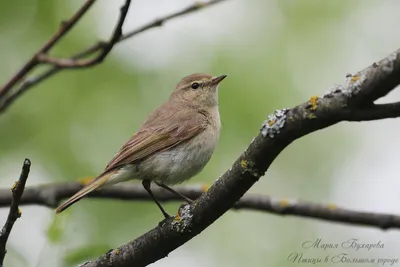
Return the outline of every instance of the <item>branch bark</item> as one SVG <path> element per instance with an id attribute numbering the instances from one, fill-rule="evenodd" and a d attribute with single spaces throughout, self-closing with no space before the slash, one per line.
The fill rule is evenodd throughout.
<path id="1" fill-rule="evenodd" d="M 400 82 L 400 49 L 393 53 L 379 62 L 375 63 L 353 76 L 348 76 L 344 84 L 335 86 L 331 91 L 321 97 L 313 96 L 306 102 L 291 109 L 276 110 L 263 124 L 260 133 L 251 143 L 245 152 L 236 160 L 231 169 L 221 176 L 208 191 L 198 198 L 194 204 L 188 204 L 181 208 L 176 216 L 163 221 L 160 225 L 134 240 L 106 253 L 100 257 L 83 265 L 87 267 L 94 267 L 111 266 L 117 267 L 130 266 L 145 266 L 167 256 L 172 251 L 182 245 L 201 232 L 231 208 L 264 174 L 275 159 L 288 145 L 300 137 L 343 121 L 358 121 L 398 117 L 400 115 L 396 107 L 390 113 L 385 106 L 376 107 L 374 101 L 384 96 L 395 88 Z M 377 112 L 380 108 L 386 112 Z"/>
<path id="2" fill-rule="evenodd" d="M 29 159 L 25 159 L 19 180 L 15 182 L 11 189 L 12 194 L 10 210 L 5 224 L 0 233 L 0 267 L 3 267 L 3 263 L 6 253 L 6 245 L 13 226 L 15 222 L 22 214 L 19 208 L 19 206 L 21 199 L 30 170 L 31 163 Z"/>
<path id="3" fill-rule="evenodd" d="M 277 215 L 291 215 L 340 223 L 377 227 L 385 230 L 391 228 L 400 228 L 400 216 L 390 214 L 366 212 L 362 212 L 338 207 L 332 204 L 326 205 L 303 201 L 251 194 L 245 194 L 231 209 L 240 210 L 249 210 L 263 212 L 268 212 Z M 65 198 L 68 198 L 84 187 L 83 183 L 76 182 L 70 182 L 68 183 L 63 183 L 26 187 L 23 195 L 20 201 L 19 205 L 39 205 L 51 208 L 57 207 L 60 201 Z M 150 195 L 145 191 L 141 185 L 132 183 L 120 184 L 94 192 L 87 197 L 91 198 L 108 199 L 131 201 L 152 201 Z M 174 190 L 192 199 L 198 199 L 203 193 L 207 191 L 208 187 L 191 185 L 193 186 L 180 186 L 174 187 Z M 153 192 L 161 202 L 177 201 L 181 201 L 181 198 L 160 187 L 154 187 Z M 0 189 L 0 207 L 8 207 L 12 200 L 12 195 L 8 190 Z"/>

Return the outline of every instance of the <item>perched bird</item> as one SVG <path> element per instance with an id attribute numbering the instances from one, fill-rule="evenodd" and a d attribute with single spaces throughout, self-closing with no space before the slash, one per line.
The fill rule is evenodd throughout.
<path id="1" fill-rule="evenodd" d="M 152 182 L 180 196 L 189 202 L 192 202 L 188 198 L 176 192 L 168 186 L 184 182 L 201 171 L 210 159 L 218 142 L 221 124 L 218 106 L 218 84 L 228 75 L 214 76 L 196 73 L 185 77 L 179 82 L 167 101 L 155 110 L 136 133 L 124 144 L 120 150 L 108 164 L 103 172 L 90 183 L 57 208 L 56 213 L 61 212 L 91 192 L 117 183 L 135 179 L 142 180 L 142 185 L 151 196 L 165 217 L 169 217 L 150 189 Z"/>

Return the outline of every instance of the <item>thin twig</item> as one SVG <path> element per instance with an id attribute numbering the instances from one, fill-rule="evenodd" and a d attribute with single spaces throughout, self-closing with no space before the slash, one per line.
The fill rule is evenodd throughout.
<path id="1" fill-rule="evenodd" d="M 362 212 L 338 207 L 332 204 L 326 205 L 303 201 L 251 194 L 246 194 L 232 208 L 238 210 L 250 210 L 262 212 L 266 212 L 278 215 L 291 215 L 340 223 L 377 227 L 384 230 L 391 228 L 400 229 L 400 216 L 390 214 L 367 212 Z M 70 197 L 84 187 L 83 183 L 75 182 L 69 182 L 67 183 L 61 183 L 27 187 L 20 201 L 19 205 L 38 205 L 53 208 L 57 207 L 60 201 Z M 153 200 L 140 184 L 128 183 L 117 185 L 94 192 L 87 197 L 94 198 L 112 200 L 137 201 L 151 201 Z M 196 199 L 202 195 L 207 190 L 207 186 L 188 185 L 190 186 L 175 186 L 174 190 L 192 199 Z M 159 201 L 165 202 L 174 201 L 181 201 L 180 197 L 160 187 L 154 187 L 153 192 L 157 197 Z M 13 197 L 7 189 L 0 189 L 0 207 L 8 207 Z"/>
<path id="2" fill-rule="evenodd" d="M 83 6 L 68 20 L 63 22 L 58 30 L 42 47 L 11 79 L 0 89 L 0 99 L 4 97 L 18 82 L 23 80 L 26 74 L 27 74 L 35 67 L 40 63 L 38 59 L 38 55 L 45 54 L 59 41 L 60 41 L 62 37 L 66 35 L 68 32 L 79 20 L 97 0 L 87 0 Z"/>
<path id="3" fill-rule="evenodd" d="M 52 67 L 34 77 L 27 79 L 18 86 L 15 89 L 12 93 L 4 97 L 0 97 L 0 113 L 4 112 L 10 105 L 24 93 L 34 86 L 62 70 L 66 69 L 69 65 L 73 65 L 78 59 L 82 59 L 90 56 L 103 50 L 107 43 L 106 42 L 101 41 L 74 55 L 70 58 L 54 58 L 42 55 L 40 57 L 43 63 L 51 63 Z M 226 0 L 213 0 L 206 2 L 196 3 L 181 10 L 170 14 L 164 17 L 158 19 L 153 22 L 144 25 L 121 36 L 116 42 L 117 43 L 124 41 L 150 29 L 161 26 L 168 21 L 176 18 L 205 8 L 224 1 Z"/>
<path id="4" fill-rule="evenodd" d="M 15 182 L 15 183 L 11 189 L 12 193 L 12 197 L 10 209 L 6 222 L 0 233 L 0 267 L 2 267 L 4 259 L 6 252 L 6 245 L 13 226 L 16 220 L 21 216 L 21 212 L 19 208 L 20 201 L 24 191 L 25 186 L 30 170 L 31 163 L 29 159 L 25 159 L 23 164 L 22 169 L 19 180 Z"/>
<path id="5" fill-rule="evenodd" d="M 226 0 L 212 0 L 214 1 L 196 3 L 179 11 L 158 19 L 151 23 L 145 25 L 135 30 L 129 32 L 125 35 L 120 35 L 117 40 L 116 38 L 113 43 L 118 43 L 128 39 L 140 33 L 150 29 L 156 27 L 162 26 L 165 22 L 180 16 L 191 13 L 220 2 L 224 1 Z M 77 60 L 76 55 L 70 58 L 57 58 L 46 55 L 41 55 L 39 58 L 41 62 L 50 64 L 58 67 L 65 68 L 74 68 L 87 67 L 101 62 L 97 62 L 100 56 L 87 60 Z M 78 58 L 86 57 L 91 55 L 99 51 L 104 51 L 108 48 L 108 44 L 112 41 L 108 42 L 100 42 L 94 45 L 79 53 Z"/>
<path id="6" fill-rule="evenodd" d="M 80 60 L 72 58 L 73 59 L 59 59 L 51 57 L 43 53 L 38 56 L 38 60 L 43 63 L 49 63 L 58 67 L 67 68 L 79 68 L 92 66 L 101 63 L 110 52 L 116 43 L 121 39 L 122 35 L 122 27 L 124 23 L 130 6 L 131 0 L 126 0 L 124 5 L 120 8 L 120 15 L 117 24 L 109 41 L 97 46 L 102 51 L 97 56 L 91 59 L 84 59 Z M 87 49 L 92 51 L 92 48 Z M 98 51 L 93 50 L 94 52 Z"/>

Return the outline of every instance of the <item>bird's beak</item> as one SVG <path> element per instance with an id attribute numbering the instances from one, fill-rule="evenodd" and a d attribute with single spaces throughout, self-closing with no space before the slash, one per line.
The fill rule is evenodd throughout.
<path id="1" fill-rule="evenodd" d="M 227 77 L 227 75 L 223 75 L 219 76 L 212 78 L 211 83 L 212 84 L 216 85 L 220 83 L 221 81 Z"/>

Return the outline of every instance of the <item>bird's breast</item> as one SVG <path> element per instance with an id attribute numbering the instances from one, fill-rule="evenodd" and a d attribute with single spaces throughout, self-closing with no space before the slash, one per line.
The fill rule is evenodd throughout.
<path id="1" fill-rule="evenodd" d="M 143 178 L 159 181 L 168 185 L 177 184 L 189 179 L 201 171 L 210 159 L 217 145 L 219 137 L 219 126 L 210 124 L 200 133 L 194 137 L 168 150 L 157 153 L 140 163 L 139 168 L 141 173 L 147 176 Z"/>

